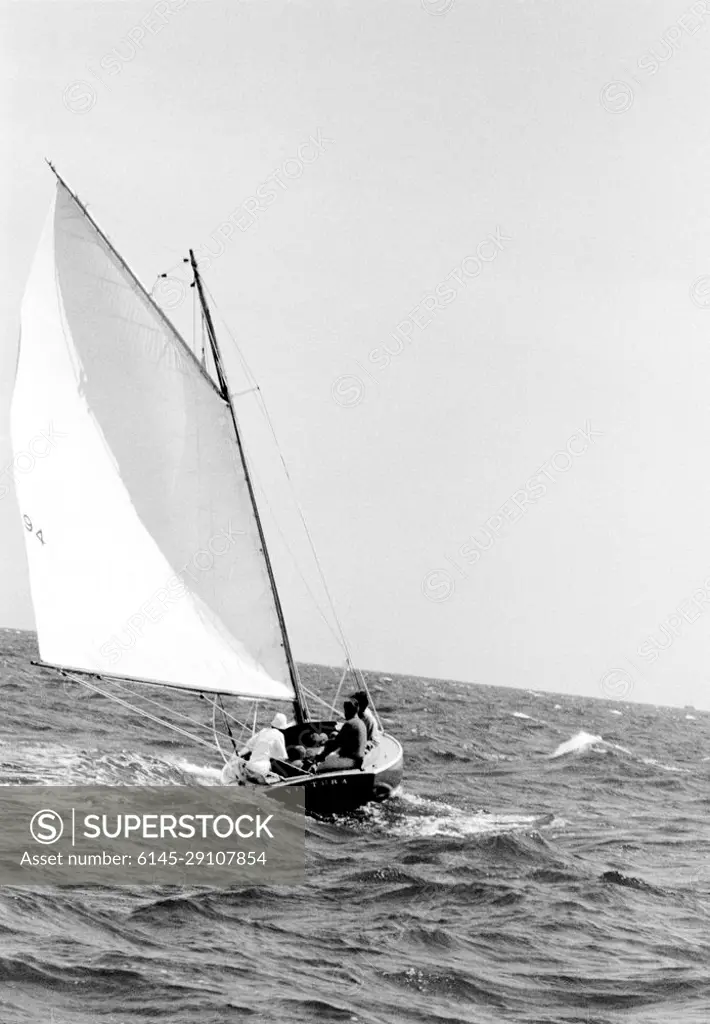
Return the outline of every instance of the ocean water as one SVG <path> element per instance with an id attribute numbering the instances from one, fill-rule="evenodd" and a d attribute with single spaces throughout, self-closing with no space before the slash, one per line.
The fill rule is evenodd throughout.
<path id="1" fill-rule="evenodd" d="M 335 821 L 307 822 L 307 884 L 297 887 L 0 888 L 0 1019 L 3 1024 L 215 1024 L 246 1021 L 256 1024 L 399 1024 L 405 1022 L 568 1024 L 706 1024 L 710 1015 L 710 714 L 421 679 L 368 674 L 385 725 L 405 744 L 405 779 L 400 793 L 387 803 Z M 221 761 L 209 752 L 72 683 L 62 684 L 29 663 L 36 654 L 33 635 L 0 630 L 0 784 L 13 785 L 88 783 L 215 785 Z M 160 691 L 159 699 L 204 722 L 210 718 L 198 698 Z M 328 670 L 304 667 L 307 684 L 327 693 L 335 675 Z M 531 824 L 541 814 L 553 815 L 546 825 Z"/>

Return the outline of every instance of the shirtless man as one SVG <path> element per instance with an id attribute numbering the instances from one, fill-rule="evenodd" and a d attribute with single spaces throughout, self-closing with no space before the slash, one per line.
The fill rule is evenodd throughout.
<path id="1" fill-rule="evenodd" d="M 316 758 L 316 772 L 361 768 L 367 742 L 367 732 L 365 724 L 359 716 L 356 702 L 347 698 L 344 703 L 345 721 L 336 735 L 326 743 L 322 751 Z"/>
<path id="2" fill-rule="evenodd" d="M 349 699 L 354 701 L 358 707 L 358 714 L 364 723 L 366 728 L 368 745 L 375 746 L 379 741 L 382 735 L 374 714 L 369 705 L 369 699 L 366 691 L 362 690 L 351 695 Z"/>

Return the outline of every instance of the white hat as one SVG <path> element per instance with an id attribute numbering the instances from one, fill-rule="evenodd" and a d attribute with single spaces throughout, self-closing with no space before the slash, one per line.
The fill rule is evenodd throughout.
<path id="1" fill-rule="evenodd" d="M 288 724 L 286 715 L 280 712 L 275 714 L 271 722 L 271 727 L 281 730 L 287 729 Z"/>

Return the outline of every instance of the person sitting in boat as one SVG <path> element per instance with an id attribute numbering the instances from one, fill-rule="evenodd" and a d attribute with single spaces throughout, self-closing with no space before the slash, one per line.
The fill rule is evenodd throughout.
<path id="1" fill-rule="evenodd" d="M 345 721 L 336 735 L 327 741 L 322 751 L 316 758 L 315 772 L 323 772 L 358 768 L 362 766 L 367 740 L 367 732 L 365 724 L 358 714 L 358 705 L 354 700 L 346 699 L 344 703 L 344 709 Z"/>
<path id="2" fill-rule="evenodd" d="M 358 707 L 358 714 L 366 726 L 368 748 L 377 745 L 382 735 L 381 731 L 374 714 L 369 705 L 369 698 L 366 691 L 362 690 L 351 695 L 349 699 L 354 700 Z"/>
<path id="3" fill-rule="evenodd" d="M 288 760 L 283 731 L 288 727 L 286 716 L 280 712 L 275 714 L 269 727 L 265 727 L 253 735 L 246 745 L 239 753 L 240 758 L 250 754 L 247 764 L 247 771 L 251 781 L 268 783 L 268 777 L 272 772 L 271 758 L 283 761 Z"/>

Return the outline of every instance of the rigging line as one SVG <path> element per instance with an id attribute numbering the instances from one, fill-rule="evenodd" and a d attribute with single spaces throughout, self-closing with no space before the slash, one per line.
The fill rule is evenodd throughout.
<path id="1" fill-rule="evenodd" d="M 169 713 L 184 720 L 189 722 L 196 727 L 210 731 L 210 726 L 200 722 L 174 709 L 138 692 L 132 690 L 128 687 L 115 681 L 114 686 L 136 699 L 144 700 Z"/>
<path id="2" fill-rule="evenodd" d="M 288 482 L 294 502 L 311 550 L 326 597 L 336 624 L 339 636 L 336 636 L 332 626 L 325 617 L 316 599 L 305 580 L 296 560 L 277 523 L 277 528 L 315 605 L 335 639 L 340 643 L 351 664 L 352 658 L 342 625 L 339 619 L 331 593 L 306 520 L 305 514 L 297 496 L 269 411 L 255 376 L 251 370 L 230 328 L 220 313 L 220 317 L 227 333 L 232 341 L 246 375 L 251 382 L 260 402 L 264 416 L 268 425 Z M 203 283 L 203 287 L 210 297 L 213 307 L 219 311 L 219 307 L 208 287 Z M 259 484 L 262 493 L 270 510 L 271 506 L 266 497 L 263 487 Z M 250 473 L 258 479 L 251 464 Z M 272 510 L 272 518 L 276 521 Z"/>
<path id="3" fill-rule="evenodd" d="M 348 659 L 346 664 L 342 675 L 334 698 L 332 703 L 337 704 L 338 699 L 344 682 L 347 676 L 349 671 L 354 671 Z"/>
<path id="4" fill-rule="evenodd" d="M 174 270 L 183 265 L 185 259 L 180 259 L 177 263 L 168 268 L 165 272 L 158 274 L 158 278 L 167 276 L 169 274 Z"/>
<path id="5" fill-rule="evenodd" d="M 317 553 L 313 539 L 305 518 L 305 514 L 296 493 L 295 488 L 282 452 L 278 442 L 273 424 L 269 415 L 263 396 L 260 391 L 257 398 L 261 403 L 282 463 L 287 478 L 291 487 L 293 498 L 312 554 L 319 574 L 322 586 L 335 621 L 342 645 L 348 657 L 352 661 L 350 649 L 331 594 L 321 562 Z"/>
<path id="6" fill-rule="evenodd" d="M 304 686 L 303 687 L 304 691 L 311 697 L 326 707 L 340 717 L 344 717 L 342 713 L 336 708 Z"/>
<path id="7" fill-rule="evenodd" d="M 334 698 L 334 704 L 338 700 L 343 684 L 348 674 L 348 670 L 352 672 L 356 683 L 359 681 L 361 689 L 366 693 L 370 707 L 374 715 L 377 724 L 382 731 L 384 731 L 383 725 L 366 682 L 363 673 L 358 667 L 357 669 L 348 659 Z"/>
<path id="8" fill-rule="evenodd" d="M 316 610 L 336 642 L 342 646 L 341 637 L 337 634 L 320 605 L 307 580 L 283 532 L 280 527 L 272 506 L 258 476 L 250 465 L 250 471 L 259 488 L 261 498 L 271 514 L 274 526 L 284 545 L 299 576 Z"/>
<path id="9" fill-rule="evenodd" d="M 306 591 L 314 606 L 334 640 L 342 647 L 343 646 L 341 638 L 334 629 L 332 624 L 328 619 L 308 582 L 290 545 L 279 524 L 278 518 L 274 512 L 273 507 L 261 482 L 259 475 L 245 449 L 244 455 L 249 467 L 249 473 L 259 488 L 260 498 L 266 506 L 271 514 L 273 524 L 287 551 L 295 569 L 303 584 Z M 259 391 L 258 385 L 243 391 L 231 395 L 232 398 Z"/>
<path id="10" fill-rule="evenodd" d="M 233 401 L 236 398 L 242 397 L 245 395 L 260 391 L 259 386 L 253 386 L 249 388 L 238 392 L 231 393 L 230 397 Z"/>
<path id="11" fill-rule="evenodd" d="M 240 348 L 225 319 L 219 311 L 219 307 L 207 284 L 203 280 L 203 288 L 210 298 L 212 307 L 219 312 L 220 318 L 227 334 L 229 335 L 233 343 L 243 370 L 247 377 L 258 391 L 258 382 L 254 374 L 248 364 Z"/>
<path id="12" fill-rule="evenodd" d="M 206 746 L 211 750 L 212 744 L 201 738 L 193 735 L 180 727 L 151 714 L 143 709 L 134 706 L 113 694 L 93 685 L 86 680 L 79 678 L 68 672 L 65 674 L 75 682 L 77 682 L 136 713 L 165 727 L 181 734 L 189 739 L 193 742 Z"/>
<path id="13" fill-rule="evenodd" d="M 228 764 L 231 759 L 230 757 L 229 759 L 222 749 L 220 741 L 217 732 L 216 722 L 217 706 L 216 702 L 212 702 L 212 708 L 213 712 L 212 717 L 212 730 L 214 742 L 217 749 L 222 757 L 225 764 Z"/>
<path id="14" fill-rule="evenodd" d="M 197 298 L 195 293 L 195 289 L 191 289 L 193 301 L 192 304 L 191 316 L 192 338 L 192 347 L 196 354 L 200 347 L 199 338 L 200 340 L 200 335 L 198 326 L 197 307 Z M 204 369 L 204 357 L 201 360 Z"/>
<path id="15" fill-rule="evenodd" d="M 222 748 L 216 729 L 216 719 L 217 711 L 220 709 L 225 719 L 230 717 L 234 722 L 240 726 L 240 732 L 237 738 L 237 747 L 241 746 L 242 738 L 244 731 L 248 728 L 247 724 L 242 722 L 234 716 L 228 713 L 225 708 L 217 704 L 217 699 L 211 700 L 203 696 L 203 697 L 212 708 L 212 730 L 216 748 L 220 752 L 226 764 L 230 759 L 225 754 Z M 238 749 L 236 751 L 238 755 Z"/>
<path id="16" fill-rule="evenodd" d="M 385 731 L 379 714 L 362 671 L 358 668 L 353 668 L 356 678 L 360 679 L 361 686 L 367 695 L 370 707 L 373 712 L 376 721 L 381 730 Z"/>
<path id="17" fill-rule="evenodd" d="M 342 647 L 342 640 L 340 636 L 335 630 L 320 605 L 316 596 L 310 586 L 288 541 L 280 527 L 272 506 L 258 476 L 255 476 L 262 499 L 271 513 L 273 523 L 278 534 L 283 542 L 293 564 L 316 610 L 322 619 L 328 630 L 337 643 Z"/>
<path id="18" fill-rule="evenodd" d="M 234 750 L 235 755 L 238 754 L 237 746 L 233 735 L 231 727 L 227 718 L 225 712 L 222 699 L 220 694 L 218 697 L 220 707 L 222 711 L 228 734 Z"/>
<path id="19" fill-rule="evenodd" d="M 225 717 L 230 719 L 238 725 L 239 725 L 242 730 L 249 728 L 248 724 L 240 720 L 233 715 L 228 712 L 222 706 L 221 710 Z M 212 706 L 216 706 L 216 700 L 211 700 L 206 697 L 203 698 Z"/>

